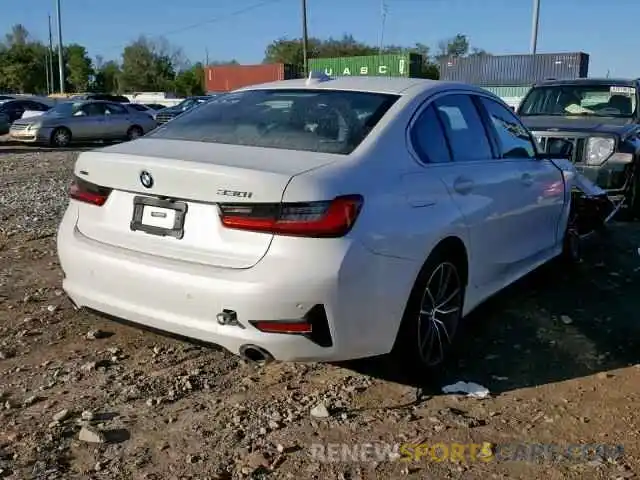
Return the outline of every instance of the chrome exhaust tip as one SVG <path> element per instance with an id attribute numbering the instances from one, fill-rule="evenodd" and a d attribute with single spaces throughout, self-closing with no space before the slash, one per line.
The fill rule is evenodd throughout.
<path id="1" fill-rule="evenodd" d="M 265 365 L 274 361 L 274 357 L 267 351 L 259 346 L 247 344 L 248 345 L 242 345 L 239 350 L 239 355 L 247 362 L 256 364 L 261 365 Z"/>

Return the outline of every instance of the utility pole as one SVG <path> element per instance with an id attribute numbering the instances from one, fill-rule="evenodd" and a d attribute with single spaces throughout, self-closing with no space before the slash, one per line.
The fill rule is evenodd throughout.
<path id="1" fill-rule="evenodd" d="M 535 55 L 537 51 L 538 29 L 539 24 L 539 20 L 540 0 L 533 0 L 533 13 L 532 24 L 531 47 L 531 54 Z"/>
<path id="2" fill-rule="evenodd" d="M 205 48 L 205 66 L 208 66 L 209 64 L 209 55 L 208 48 Z"/>
<path id="3" fill-rule="evenodd" d="M 57 0 L 56 4 L 57 6 L 58 45 L 59 78 L 60 84 L 60 93 L 64 95 L 64 73 L 63 50 L 62 38 L 61 15 L 61 0 Z"/>
<path id="4" fill-rule="evenodd" d="M 55 85 L 53 63 L 53 52 L 54 52 L 53 48 L 52 31 L 51 16 L 49 13 L 48 18 L 49 47 L 48 54 L 48 70 L 50 79 L 51 87 L 51 93 L 55 93 Z"/>
<path id="5" fill-rule="evenodd" d="M 49 60 L 49 53 L 48 51 L 45 55 L 44 62 L 45 71 L 46 75 L 46 81 L 47 95 L 51 94 L 52 93 L 50 81 Z"/>
<path id="6" fill-rule="evenodd" d="M 302 33 L 303 65 L 303 70 L 305 77 L 308 75 L 308 42 L 307 19 L 307 4 L 306 0 L 302 0 Z"/>
<path id="7" fill-rule="evenodd" d="M 385 0 L 381 0 L 381 27 L 379 47 L 379 55 L 382 55 L 384 43 L 384 36 L 386 20 L 387 12 L 388 12 L 387 7 Z"/>

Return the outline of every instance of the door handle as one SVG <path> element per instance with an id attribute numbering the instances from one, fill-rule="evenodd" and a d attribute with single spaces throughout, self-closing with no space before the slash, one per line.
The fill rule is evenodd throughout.
<path id="1" fill-rule="evenodd" d="M 529 173 L 524 173 L 521 178 L 522 183 L 526 186 L 531 186 L 534 182 L 534 176 Z"/>
<path id="2" fill-rule="evenodd" d="M 460 194 L 465 195 L 471 192 L 474 186 L 474 182 L 471 180 L 463 177 L 459 177 L 453 182 L 453 187 L 456 192 Z"/>

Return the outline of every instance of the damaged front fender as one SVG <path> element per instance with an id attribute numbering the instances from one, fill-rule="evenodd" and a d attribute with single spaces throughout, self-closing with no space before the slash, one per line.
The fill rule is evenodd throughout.
<path id="1" fill-rule="evenodd" d="M 608 197 L 607 192 L 589 180 L 577 170 L 572 162 L 562 159 L 555 159 L 551 161 L 562 171 L 566 188 L 570 193 L 570 210 L 569 221 L 577 229 L 579 236 L 587 236 L 605 226 L 615 215 L 622 206 L 623 200 L 615 203 Z"/>

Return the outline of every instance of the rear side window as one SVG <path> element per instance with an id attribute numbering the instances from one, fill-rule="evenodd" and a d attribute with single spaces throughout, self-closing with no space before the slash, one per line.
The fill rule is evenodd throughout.
<path id="1" fill-rule="evenodd" d="M 413 126 L 411 134 L 412 142 L 415 149 L 419 156 L 425 161 L 432 163 L 445 163 L 451 161 L 450 153 L 442 126 L 434 106 L 432 104 L 423 111 Z"/>
<path id="2" fill-rule="evenodd" d="M 131 103 L 130 105 L 129 103 L 130 107 L 131 108 L 137 111 L 146 111 L 147 109 L 146 107 L 140 104 Z"/>
<path id="3" fill-rule="evenodd" d="M 231 93 L 205 103 L 197 108 L 190 110 L 153 132 L 149 137 L 177 140 L 199 141 L 204 142 L 340 154 L 349 155 L 365 138 L 399 97 L 395 95 L 364 92 L 329 90 L 277 90 L 253 90 Z"/>
<path id="4" fill-rule="evenodd" d="M 530 159 L 535 157 L 535 148 L 528 132 L 526 129 L 513 113 L 503 106 L 492 100 L 482 97 L 481 101 L 486 110 L 492 122 L 500 143 L 501 149 L 501 157 L 506 158 L 517 158 Z"/>
<path id="5" fill-rule="evenodd" d="M 488 137 L 483 123 L 479 113 L 470 96 L 462 94 L 452 94 L 437 100 L 436 107 L 445 129 L 446 134 L 449 140 L 454 161 L 475 161 L 492 159 L 493 155 Z"/>
<path id="6" fill-rule="evenodd" d="M 108 103 L 110 104 L 105 104 L 105 109 L 107 113 L 112 114 L 127 114 L 127 110 L 121 105 L 116 103 Z"/>

